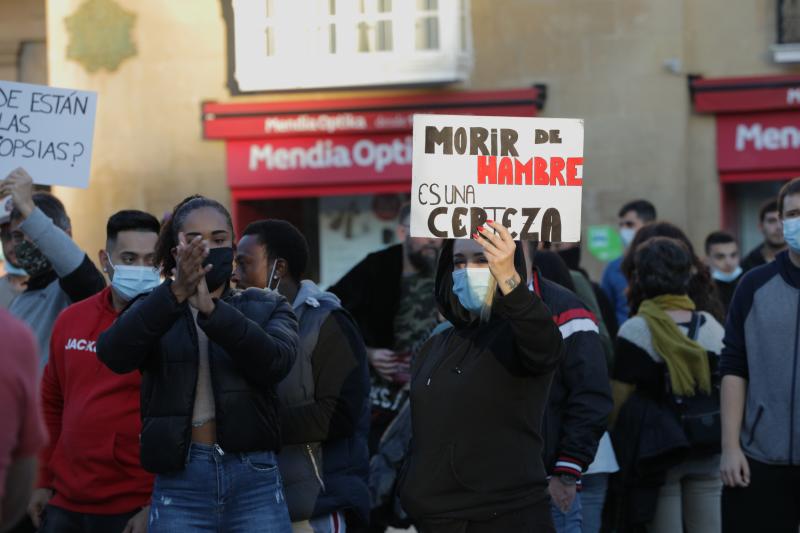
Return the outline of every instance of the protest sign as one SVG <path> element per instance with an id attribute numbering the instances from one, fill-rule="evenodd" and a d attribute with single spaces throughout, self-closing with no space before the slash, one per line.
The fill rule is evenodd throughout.
<path id="1" fill-rule="evenodd" d="M 84 188 L 88 186 L 97 95 L 93 92 L 80 91 L 4 81 L 0 81 L 0 179 L 4 178 L 17 167 L 24 167 L 37 184 L 66 186 Z"/>
<path id="2" fill-rule="evenodd" d="M 583 120 L 569 119 L 433 115 L 414 115 L 413 134 L 411 235 L 417 237 L 468 238 L 489 219 L 501 223 L 510 229 L 512 237 L 518 240 L 538 240 L 554 242 L 576 242 L 580 240 L 581 200 L 583 177 Z"/>

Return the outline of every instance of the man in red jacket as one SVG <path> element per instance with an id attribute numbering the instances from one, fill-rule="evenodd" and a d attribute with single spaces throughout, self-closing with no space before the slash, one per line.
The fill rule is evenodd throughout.
<path id="1" fill-rule="evenodd" d="M 56 320 L 50 342 L 50 356 L 42 380 L 42 402 L 51 441 L 41 454 L 37 489 L 31 498 L 28 511 L 39 532 L 78 533 L 85 532 L 146 533 L 153 476 L 142 469 L 139 458 L 140 406 L 140 373 L 114 374 L 97 359 L 95 345 L 99 335 L 113 323 L 118 315 L 133 298 L 152 289 L 160 283 L 160 278 L 152 263 L 160 225 L 151 214 L 130 210 L 116 213 L 108 220 L 106 249 L 99 252 L 99 259 L 112 284 L 98 294 L 65 309 Z"/>

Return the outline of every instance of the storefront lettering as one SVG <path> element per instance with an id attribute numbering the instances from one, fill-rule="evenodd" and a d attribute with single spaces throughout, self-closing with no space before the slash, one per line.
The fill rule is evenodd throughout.
<path id="1" fill-rule="evenodd" d="M 320 132 L 334 133 L 340 130 L 366 130 L 368 126 L 365 116 L 348 113 L 341 113 L 339 114 L 303 115 L 289 118 L 269 117 L 264 120 L 264 133 Z"/>
<path id="2" fill-rule="evenodd" d="M 745 151 L 751 145 L 757 151 L 766 150 L 770 151 L 777 150 L 795 149 L 800 148 L 800 128 L 794 126 L 774 127 L 768 127 L 764 128 L 760 123 L 755 123 L 750 125 L 744 124 L 737 125 L 735 146 L 737 151 Z"/>
<path id="3" fill-rule="evenodd" d="M 787 104 L 800 104 L 800 87 L 796 88 L 791 88 L 787 90 Z"/>
<path id="4" fill-rule="evenodd" d="M 391 142 L 375 142 L 369 139 L 360 139 L 352 147 L 336 144 L 330 140 L 320 140 L 310 147 L 280 147 L 276 148 L 271 144 L 251 144 L 249 155 L 249 171 L 256 171 L 261 167 L 267 170 L 324 169 L 332 168 L 369 167 L 380 173 L 389 165 L 411 165 L 411 137 L 407 136 L 404 140 L 395 139 Z"/>

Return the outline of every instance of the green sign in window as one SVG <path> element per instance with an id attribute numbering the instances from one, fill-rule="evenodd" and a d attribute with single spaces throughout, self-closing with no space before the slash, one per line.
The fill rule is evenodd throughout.
<path id="1" fill-rule="evenodd" d="M 613 260 L 621 256 L 623 252 L 624 248 L 622 241 L 616 228 L 612 226 L 604 225 L 590 226 L 587 229 L 588 251 L 597 259 L 605 262 Z"/>

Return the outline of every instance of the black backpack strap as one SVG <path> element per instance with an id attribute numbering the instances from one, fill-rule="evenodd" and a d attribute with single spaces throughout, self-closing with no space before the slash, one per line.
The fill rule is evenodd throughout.
<path id="1" fill-rule="evenodd" d="M 696 341 L 698 337 L 701 319 L 701 314 L 692 310 L 692 316 L 689 324 L 688 329 L 687 335 L 691 340 Z"/>

